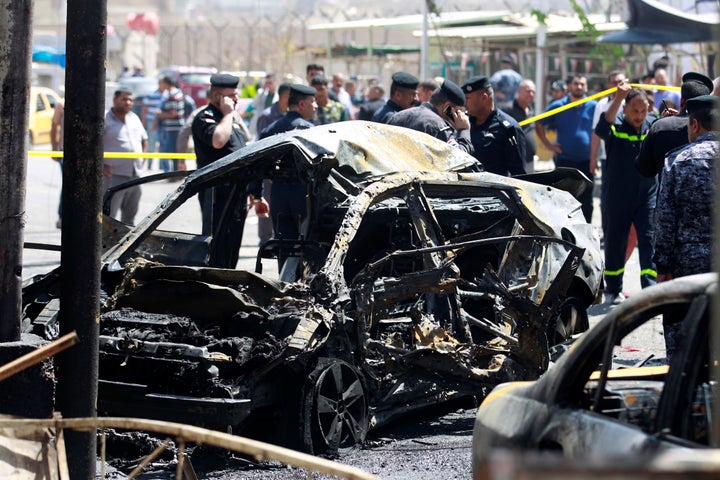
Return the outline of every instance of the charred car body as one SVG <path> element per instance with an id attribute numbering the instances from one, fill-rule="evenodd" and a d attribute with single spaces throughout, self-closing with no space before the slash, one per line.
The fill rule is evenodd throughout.
<path id="1" fill-rule="evenodd" d="M 368 429 L 400 413 L 463 395 L 482 395 L 499 382 L 537 377 L 548 365 L 548 346 L 588 327 L 585 310 L 600 294 L 602 270 L 597 233 L 583 219 L 578 203 L 569 192 L 584 183 L 575 170 L 532 177 L 554 186 L 470 171 L 477 162 L 471 157 L 420 132 L 366 122 L 347 122 L 275 136 L 255 143 L 187 177 L 184 183 L 134 229 L 107 218 L 101 280 L 105 297 L 101 315 L 99 413 L 140 416 L 227 427 L 319 452 L 362 441 Z M 222 238 L 242 235 L 247 214 L 246 185 L 257 179 L 289 179 L 307 185 L 307 217 L 302 223 L 300 240 L 273 239 L 258 248 L 256 272 L 240 271 L 215 253 Z M 54 336 L 60 277 L 59 270 L 25 284 L 24 296 L 25 328 L 50 338 Z M 197 208 L 196 194 L 223 183 L 232 190 L 214 236 L 170 230 L 171 218 L 187 208 Z M 259 273 L 279 255 L 289 257 L 275 280 Z"/>
<path id="2" fill-rule="evenodd" d="M 709 322 L 712 301 L 717 292 L 717 274 L 711 273 L 678 278 L 643 290 L 618 306 L 577 340 L 539 380 L 532 382 L 514 382 L 497 386 L 485 399 L 478 410 L 473 436 L 473 478 L 484 478 L 489 452 L 495 448 L 511 449 L 518 452 L 539 451 L 560 453 L 569 458 L 621 459 L 628 456 L 650 455 L 675 449 L 708 448 L 711 444 L 713 409 L 718 387 L 711 379 L 710 366 L 718 363 L 710 354 Z M 647 335 L 632 337 L 659 319 L 659 315 L 669 315 L 682 322 L 676 349 L 668 361 L 660 355 L 655 358 L 645 352 L 640 359 L 627 358 L 634 342 L 643 339 L 647 342 Z"/>

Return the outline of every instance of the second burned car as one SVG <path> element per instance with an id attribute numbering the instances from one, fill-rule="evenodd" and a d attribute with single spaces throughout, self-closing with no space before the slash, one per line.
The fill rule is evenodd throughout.
<path id="1" fill-rule="evenodd" d="M 347 122 L 279 135 L 251 145 L 193 174 L 133 230 L 107 219 L 109 245 L 103 258 L 102 281 L 105 297 L 101 316 L 99 409 L 102 414 L 143 416 L 221 427 L 321 453 L 363 441 L 368 430 L 398 414 L 463 395 L 481 396 L 501 381 L 535 378 L 547 368 L 549 347 L 588 327 L 585 309 L 600 295 L 602 267 L 597 234 L 583 219 L 578 203 L 569 192 L 584 183 L 573 170 L 532 177 L 549 185 L 473 171 L 476 159 L 419 132 L 366 122 Z M 214 255 L 220 235 L 242 235 L 247 214 L 246 185 L 256 179 L 290 180 L 306 184 L 308 216 L 300 224 L 300 240 L 274 239 L 259 247 L 256 272 L 237 270 Z M 196 206 L 198 192 L 225 183 L 234 189 L 214 236 L 171 230 L 173 216 Z M 61 275 L 57 271 L 27 284 L 24 293 L 26 324 L 37 333 L 52 337 Z M 289 258 L 275 278 L 263 273 L 279 254 Z"/>

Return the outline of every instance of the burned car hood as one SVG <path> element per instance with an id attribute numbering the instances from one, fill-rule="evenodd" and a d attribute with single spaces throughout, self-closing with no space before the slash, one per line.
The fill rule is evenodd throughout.
<path id="1" fill-rule="evenodd" d="M 426 134 L 405 128 L 364 121 L 349 121 L 288 132 L 257 141 L 205 168 L 223 168 L 242 159 L 238 166 L 252 164 L 260 156 L 265 157 L 275 151 L 280 155 L 289 148 L 306 159 L 308 171 L 321 172 L 335 166 L 352 179 L 405 171 L 457 171 L 477 165 L 477 160 L 472 156 Z"/>

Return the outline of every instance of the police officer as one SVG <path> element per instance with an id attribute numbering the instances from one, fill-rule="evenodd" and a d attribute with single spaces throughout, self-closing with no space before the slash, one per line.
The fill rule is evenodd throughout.
<path id="1" fill-rule="evenodd" d="M 688 116 L 688 139 L 690 143 L 674 152 L 674 160 L 665 170 L 662 177 L 662 184 L 657 202 L 655 221 L 655 259 L 658 271 L 658 282 L 676 277 L 711 271 L 712 236 L 713 214 L 714 164 L 719 156 L 720 136 L 714 126 L 718 116 L 719 98 L 712 95 L 702 95 L 686 101 L 685 106 Z"/>
<path id="2" fill-rule="evenodd" d="M 306 185 L 295 180 L 273 179 L 270 210 L 276 238 L 287 240 L 299 239 L 301 233 L 299 225 L 307 215 L 306 202 Z M 288 110 L 284 116 L 274 122 L 259 134 L 261 139 L 280 133 L 298 129 L 312 128 L 314 124 L 312 123 L 317 107 L 315 96 L 317 92 L 315 88 L 299 84 L 292 84 L 289 91 Z M 278 259 L 280 270 L 286 259 L 282 257 Z"/>
<path id="3" fill-rule="evenodd" d="M 204 167 L 236 151 L 245 146 L 245 136 L 235 116 L 235 108 L 239 98 L 237 88 L 239 78 L 229 74 L 213 74 L 211 78 L 211 84 L 209 102 L 205 108 L 198 112 L 192 124 L 192 132 L 198 168 Z M 224 231 L 218 231 L 225 206 L 232 193 L 234 185 L 226 184 L 200 192 L 199 199 L 201 205 L 203 226 L 202 230 L 204 235 L 213 235 L 217 246 L 215 256 L 210 259 L 211 266 L 234 268 L 237 263 L 242 231 L 236 228 L 238 223 L 229 218 L 223 222 Z M 251 196 L 257 216 L 268 216 L 268 205 L 259 195 Z M 235 210 L 231 208 L 226 210 L 232 214 Z"/>
<path id="4" fill-rule="evenodd" d="M 419 103 L 419 99 L 417 91 L 419 80 L 414 76 L 405 72 L 397 72 L 392 75 L 392 80 L 390 92 L 390 98 L 383 107 L 376 111 L 372 118 L 373 122 L 383 123 L 387 124 L 392 116 L 398 112 L 409 108 Z"/>
<path id="5" fill-rule="evenodd" d="M 288 111 L 280 118 L 271 124 L 261 132 L 259 138 L 262 139 L 276 134 L 298 129 L 305 129 L 315 126 L 312 122 L 317 108 L 317 104 L 315 99 L 316 89 L 312 87 L 299 84 L 292 84 L 290 87 L 290 92 L 288 100 Z"/>
<path id="6" fill-rule="evenodd" d="M 713 82 L 705 75 L 695 72 L 687 72 L 682 77 L 680 106 L 681 110 L 677 115 L 670 115 L 659 119 L 653 123 L 647 136 L 643 142 L 639 153 L 635 161 L 636 168 L 644 176 L 652 177 L 662 172 L 666 155 L 672 150 L 686 144 L 688 139 L 688 113 L 684 106 L 687 101 L 698 96 L 711 94 L 713 90 Z"/>
<path id="7" fill-rule="evenodd" d="M 397 113 L 389 120 L 388 124 L 404 127 L 423 132 L 453 145 L 470 154 L 474 153 L 469 131 L 470 124 L 467 116 L 462 110 L 465 100 L 465 96 L 460 88 L 450 80 L 445 80 L 440 88 L 436 89 L 431 96 L 429 101 Z"/>
<path id="8" fill-rule="evenodd" d="M 689 144 L 674 151 L 674 161 L 664 170 L 655 213 L 654 259 L 658 273 L 657 281 L 660 282 L 687 275 L 710 272 L 712 267 L 713 227 L 714 166 L 720 156 L 720 135 L 717 130 L 720 113 L 720 98 L 710 95 L 703 95 L 685 101 L 684 106 L 688 114 L 688 136 Z M 663 315 L 663 328 L 668 358 L 673 354 L 684 311 Z"/>
<path id="9" fill-rule="evenodd" d="M 492 85 L 486 76 L 473 76 L 461 86 L 466 98 L 465 106 L 470 117 L 471 130 L 470 128 L 471 139 L 474 149 L 474 156 L 482 163 L 485 171 L 505 176 L 525 173 L 525 153 L 526 145 L 525 134 L 515 119 L 501 110 L 495 108 Z"/>

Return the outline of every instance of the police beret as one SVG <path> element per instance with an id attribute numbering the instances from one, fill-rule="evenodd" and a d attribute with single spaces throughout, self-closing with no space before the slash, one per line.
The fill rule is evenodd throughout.
<path id="1" fill-rule="evenodd" d="M 237 88 L 240 78 L 231 74 L 222 73 L 220 74 L 213 74 L 210 79 L 211 85 L 215 87 L 226 88 Z"/>
<path id="2" fill-rule="evenodd" d="M 469 93 L 480 90 L 490 88 L 492 85 L 487 76 L 473 76 L 465 82 L 462 86 L 462 92 Z"/>
<path id="3" fill-rule="evenodd" d="M 692 82 L 696 82 L 704 85 L 708 88 L 708 92 L 712 92 L 714 88 L 714 85 L 711 79 L 704 75 L 700 73 L 694 72 L 686 72 L 682 77 L 682 83 Z"/>
<path id="4" fill-rule="evenodd" d="M 712 95 L 703 95 L 690 99 L 686 100 L 684 105 L 690 115 L 691 114 L 701 110 L 708 109 L 716 109 L 720 108 L 720 97 Z"/>
<path id="5" fill-rule="evenodd" d="M 292 84 L 290 87 L 291 94 L 301 96 L 313 96 L 318 92 L 315 88 L 301 84 Z"/>
<path id="6" fill-rule="evenodd" d="M 419 81 L 416 77 L 411 74 L 404 72 L 397 72 L 392 75 L 392 84 L 396 86 L 396 87 L 412 89 L 417 89 Z"/>
<path id="7" fill-rule="evenodd" d="M 443 84 L 441 85 L 440 89 L 445 95 L 449 101 L 456 105 L 463 106 L 465 103 L 465 96 L 462 90 L 456 84 L 449 80 L 444 80 Z"/>

